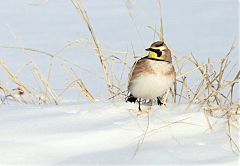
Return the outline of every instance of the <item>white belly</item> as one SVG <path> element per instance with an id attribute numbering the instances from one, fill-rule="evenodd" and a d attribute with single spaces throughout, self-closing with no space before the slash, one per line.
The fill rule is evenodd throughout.
<path id="1" fill-rule="evenodd" d="M 147 99 L 152 99 L 163 95 L 172 85 L 174 81 L 174 77 L 168 76 L 160 76 L 162 77 L 157 76 L 150 74 L 152 75 L 143 75 L 134 80 L 134 82 L 130 89 L 129 89 L 133 96 L 140 98 Z"/>

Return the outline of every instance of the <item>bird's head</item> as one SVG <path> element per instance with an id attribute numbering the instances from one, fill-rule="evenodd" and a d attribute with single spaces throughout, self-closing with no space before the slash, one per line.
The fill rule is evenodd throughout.
<path id="1" fill-rule="evenodd" d="M 172 60 L 171 56 L 171 52 L 163 41 L 157 41 L 153 43 L 152 43 L 150 47 L 144 50 L 149 51 L 148 57 L 153 59 L 165 61 L 171 62 Z"/>

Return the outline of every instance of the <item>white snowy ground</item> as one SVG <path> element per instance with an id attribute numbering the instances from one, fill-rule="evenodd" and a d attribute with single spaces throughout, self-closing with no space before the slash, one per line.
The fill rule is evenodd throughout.
<path id="1" fill-rule="evenodd" d="M 238 165 L 238 156 L 232 153 L 226 134 L 226 124 L 224 120 L 209 118 L 214 127 L 212 131 L 208 130 L 208 125 L 204 115 L 197 105 L 188 111 L 184 111 L 186 105 L 170 106 L 167 108 L 159 108 L 155 106 L 149 114 L 149 125 L 146 136 L 142 144 L 138 145 L 141 141 L 147 128 L 148 120 L 147 113 L 137 116 L 133 110 L 136 110 L 136 105 L 119 103 L 116 104 L 110 103 L 99 102 L 94 104 L 68 105 L 58 106 L 36 106 L 0 105 L 0 165 L 15 164 L 24 165 L 28 164 L 33 165 L 69 165 L 92 164 L 157 164 L 161 165 L 168 164 L 198 165 L 202 164 L 227 165 Z"/>

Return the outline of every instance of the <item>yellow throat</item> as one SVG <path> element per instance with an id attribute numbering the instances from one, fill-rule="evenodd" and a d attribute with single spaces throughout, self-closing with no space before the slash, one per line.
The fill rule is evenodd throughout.
<path id="1" fill-rule="evenodd" d="M 158 54 L 152 51 L 149 51 L 148 57 L 149 56 L 151 58 L 159 60 L 164 60 L 164 57 L 162 56 L 158 56 Z"/>

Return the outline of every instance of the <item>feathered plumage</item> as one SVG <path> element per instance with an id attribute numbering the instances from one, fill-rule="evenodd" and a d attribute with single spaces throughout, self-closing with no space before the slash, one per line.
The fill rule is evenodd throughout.
<path id="1" fill-rule="evenodd" d="M 129 75 L 128 90 L 130 92 L 130 96 L 126 100 L 130 102 L 135 102 L 139 99 L 151 99 L 158 98 L 158 104 L 160 104 L 159 98 L 172 86 L 175 80 L 176 75 L 172 61 L 171 52 L 168 48 L 165 43 L 161 41 L 157 41 L 152 44 L 150 48 L 146 49 L 149 53 L 148 56 L 142 58 L 135 62 Z M 140 105 L 139 108 L 140 110 Z"/>

